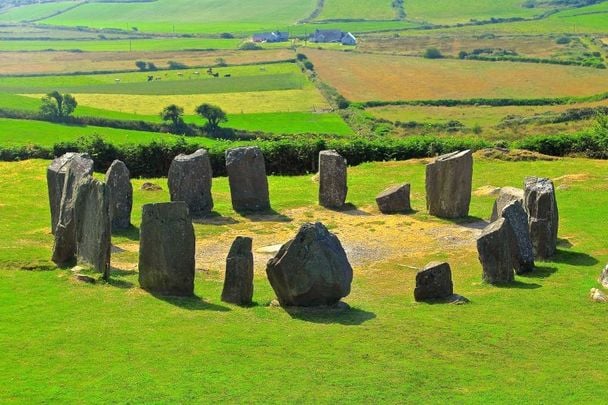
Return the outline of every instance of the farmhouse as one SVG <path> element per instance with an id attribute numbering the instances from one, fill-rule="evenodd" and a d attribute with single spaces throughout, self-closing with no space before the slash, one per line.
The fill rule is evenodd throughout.
<path id="1" fill-rule="evenodd" d="M 317 30 L 310 36 L 310 42 L 321 43 L 341 43 L 344 45 L 356 45 L 357 41 L 356 37 L 350 32 L 345 32 L 338 30 Z"/>
<path id="2" fill-rule="evenodd" d="M 270 43 L 281 42 L 287 42 L 289 38 L 289 34 L 285 32 L 276 31 L 278 32 L 262 33 L 254 34 L 252 37 L 252 41 L 257 43 L 266 42 Z"/>

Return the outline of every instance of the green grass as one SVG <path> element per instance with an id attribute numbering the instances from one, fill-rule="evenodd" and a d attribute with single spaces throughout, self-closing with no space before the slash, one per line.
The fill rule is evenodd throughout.
<path id="1" fill-rule="evenodd" d="M 274 296 L 260 269 L 255 281 L 254 299 L 260 306 L 240 308 L 220 303 L 222 276 L 219 265 L 196 275 L 196 294 L 203 299 L 159 299 L 137 289 L 137 275 L 130 266 L 114 272 L 112 284 L 92 286 L 71 283 L 66 271 L 18 271 L 16 267 L 48 263 L 51 241 L 44 175 L 46 160 L 0 164 L 1 223 L 0 264 L 0 346 L 4 349 L 0 361 L 0 402 L 310 402 L 320 403 L 351 402 L 581 403 L 601 398 L 608 376 L 599 363 L 604 355 L 607 306 L 588 302 L 587 294 L 608 256 L 604 237 L 608 203 L 606 162 L 568 159 L 557 162 L 513 162 L 475 161 L 474 187 L 520 185 L 524 176 L 532 174 L 554 177 L 584 172 L 588 177 L 558 191 L 562 236 L 575 246 L 561 247 L 558 255 L 530 277 L 519 277 L 513 288 L 496 288 L 480 284 L 481 269 L 469 247 L 425 257 L 410 257 L 406 248 L 395 258 L 356 268 L 352 292 L 346 300 L 354 309 L 341 315 L 323 314 L 290 317 L 284 310 L 264 306 Z M 423 209 L 424 166 L 419 163 L 366 164 L 349 170 L 349 201 L 368 211 L 376 192 L 397 179 L 408 179 L 412 184 L 414 208 Z M 456 291 L 473 300 L 467 307 L 415 304 L 412 298 L 415 271 L 402 265 L 438 258 L 451 260 Z M 316 198 L 316 185 L 309 176 L 269 178 L 274 209 L 287 214 L 290 208 L 311 206 Z M 233 225 L 195 225 L 199 239 L 238 234 L 256 225 L 229 209 L 226 178 L 213 180 L 217 211 L 240 222 Z M 139 225 L 141 203 L 168 200 L 167 191 L 146 194 L 138 190 L 142 180 L 136 180 L 134 222 Z M 473 197 L 471 215 L 486 218 L 491 211 L 492 197 Z M 342 221 L 355 221 L 357 217 L 340 214 L 332 229 L 339 233 Z M 403 235 L 416 234 L 404 216 Z M 134 243 L 125 237 L 115 237 L 115 244 Z M 432 222 L 421 212 L 412 218 Z M 154 180 L 166 189 L 166 179 Z M 294 231 L 298 223 L 282 225 Z M 115 256 L 130 257 L 128 251 Z"/>
<path id="2" fill-rule="evenodd" d="M 395 11 L 392 7 L 391 0 L 368 0 L 364 2 L 353 0 L 325 0 L 324 6 L 317 20 L 355 19 L 378 20 L 390 20 L 395 18 Z"/>
<path id="3" fill-rule="evenodd" d="M 236 49 L 242 41 L 241 39 L 188 38 L 172 38 L 158 39 L 120 39 L 102 40 L 98 39 L 80 40 L 71 39 L 69 40 L 20 40 L 0 41 L 0 51 L 71 51 L 94 52 L 113 52 L 172 51 L 198 49 L 210 50 L 221 49 Z"/>
<path id="4" fill-rule="evenodd" d="M 42 19 L 53 15 L 74 6 L 77 3 L 73 1 L 60 1 L 56 2 L 53 2 L 37 4 L 32 4 L 25 7 L 17 7 L 9 9 L 7 11 L 0 13 L 0 22 L 25 22 Z"/>
<path id="5" fill-rule="evenodd" d="M 245 2 L 237 0 L 160 0 L 149 3 L 135 3 L 115 4 L 89 3 L 55 17 L 44 20 L 45 24 L 76 26 L 83 25 L 99 28 L 117 28 L 130 30 L 133 26 L 142 31 L 187 33 L 196 32 L 247 32 L 265 29 L 274 29 L 278 26 L 290 25 L 310 14 L 316 5 L 316 0 L 252 0 Z"/>
<path id="6" fill-rule="evenodd" d="M 353 131 L 342 119 L 338 114 L 331 113 L 289 112 L 284 113 L 237 114 L 229 115 L 228 121 L 225 125 L 232 128 L 255 131 L 263 131 L 278 134 L 289 134 L 308 133 L 323 134 L 346 135 L 353 135 Z"/>

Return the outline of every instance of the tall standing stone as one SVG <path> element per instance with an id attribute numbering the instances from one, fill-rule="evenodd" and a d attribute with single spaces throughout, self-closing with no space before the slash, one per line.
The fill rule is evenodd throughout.
<path id="1" fill-rule="evenodd" d="M 265 211 L 270 209 L 270 204 L 268 186 L 264 158 L 261 150 L 257 147 L 241 147 L 226 151 L 226 167 L 229 179 L 229 184 L 231 193 L 232 205 L 235 211 Z"/>
<path id="2" fill-rule="evenodd" d="M 221 297 L 222 301 L 239 305 L 248 305 L 252 303 L 253 291 L 254 264 L 252 250 L 252 239 L 247 237 L 237 237 L 233 243 L 229 252 L 226 262 L 226 271 L 224 285 Z"/>
<path id="3" fill-rule="evenodd" d="M 194 230 L 186 202 L 172 202 L 168 203 L 148 204 L 143 206 L 142 219 L 140 230 L 139 271 L 139 283 L 142 288 L 154 294 L 176 296 L 192 296 L 194 289 L 195 263 L 195 239 Z"/>
<path id="4" fill-rule="evenodd" d="M 427 208 L 430 214 L 438 217 L 447 218 L 456 218 L 468 216 L 472 190 L 473 158 L 470 150 L 456 152 L 440 156 L 433 162 L 426 166 L 426 192 Z"/>
<path id="5" fill-rule="evenodd" d="M 353 271 L 342 245 L 336 236 L 328 231 L 326 227 L 320 223 L 313 224 L 308 223 L 303 225 L 294 239 L 283 245 L 275 257 L 269 260 L 266 271 L 270 283 L 279 301 L 282 306 L 315 306 L 336 304 L 341 298 L 349 295 L 353 276 Z"/>
<path id="6" fill-rule="evenodd" d="M 339 154 L 333 150 L 328 150 L 319 152 L 319 204 L 327 208 L 340 208 L 344 206 L 348 189 L 347 184 L 347 161 Z"/>
<path id="7" fill-rule="evenodd" d="M 60 207 L 65 178 L 70 163 L 74 160 L 78 160 L 86 170 L 88 174 L 92 174 L 93 170 L 93 162 L 87 154 L 69 152 L 53 160 L 53 162 L 47 167 L 47 180 L 51 218 L 51 231 L 54 235 L 59 218 Z"/>
<path id="8" fill-rule="evenodd" d="M 204 149 L 200 149 L 189 155 L 181 154 L 174 158 L 169 169 L 168 180 L 168 184 L 171 197 L 171 201 L 183 201 L 187 204 L 192 216 L 200 216 L 210 213 L 213 208 L 213 201 L 211 192 L 212 182 L 212 170 L 208 152 Z"/>
<path id="9" fill-rule="evenodd" d="M 483 269 L 483 273 L 482 277 L 485 282 L 492 284 L 505 284 L 513 281 L 514 277 L 512 251 L 510 241 L 512 229 L 504 218 L 501 218 L 487 226 L 477 240 L 477 247 L 479 258 Z"/>
<path id="10" fill-rule="evenodd" d="M 433 262 L 428 264 L 425 268 L 417 273 L 416 278 L 416 286 L 414 292 L 415 301 L 422 301 L 447 298 L 453 295 L 453 285 L 450 265 L 447 263 Z"/>
<path id="11" fill-rule="evenodd" d="M 104 279 L 108 280 L 110 275 L 111 239 L 110 200 L 108 187 L 103 183 L 88 176 L 81 180 L 77 188 L 74 209 L 76 234 L 77 256 L 78 262 L 92 265 L 96 271 L 102 273 Z"/>
<path id="12" fill-rule="evenodd" d="M 525 179 L 525 208 L 528 215 L 529 229 L 536 259 L 546 259 L 552 257 L 555 253 L 557 245 L 557 241 L 559 220 L 558 208 L 556 199 L 554 186 L 551 180 L 545 178 L 529 177 Z"/>
<path id="13" fill-rule="evenodd" d="M 528 217 L 520 201 L 513 201 L 501 210 L 501 215 L 507 222 L 511 228 L 510 235 L 511 239 L 510 243 L 512 250 L 514 269 L 517 274 L 522 274 L 533 271 L 535 266 L 533 247 L 528 227 Z"/>
<path id="14" fill-rule="evenodd" d="M 115 160 L 107 171 L 105 178 L 110 201 L 110 213 L 112 229 L 116 230 L 123 229 L 128 229 L 131 225 L 131 216 L 133 201 L 133 189 L 130 178 L 130 173 L 126 165 L 121 160 Z"/>
<path id="15" fill-rule="evenodd" d="M 82 179 L 91 175 L 92 171 L 91 161 L 87 157 L 86 159 L 74 158 L 69 164 L 65 177 L 60 206 L 57 225 L 55 229 L 53 253 L 52 258 L 53 262 L 60 266 L 71 264 L 76 258 L 77 247 L 76 246 L 76 234 L 74 208 L 77 189 Z"/>
<path id="16" fill-rule="evenodd" d="M 513 202 L 518 201 L 523 207 L 524 201 L 524 190 L 512 187 L 503 187 L 500 191 L 498 196 L 494 203 L 492 212 L 490 222 L 494 222 L 495 221 L 502 216 L 502 212 L 504 208 Z"/>

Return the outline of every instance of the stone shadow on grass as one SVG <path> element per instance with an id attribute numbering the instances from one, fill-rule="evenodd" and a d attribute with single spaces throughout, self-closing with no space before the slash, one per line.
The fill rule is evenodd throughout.
<path id="1" fill-rule="evenodd" d="M 195 295 L 190 297 L 185 297 L 167 296 L 156 294 L 151 293 L 151 295 L 158 299 L 166 302 L 172 305 L 185 309 L 195 311 L 199 311 L 204 310 L 204 311 L 227 312 L 231 310 L 227 307 L 210 303 L 205 301 L 201 298 Z"/>
<path id="2" fill-rule="evenodd" d="M 194 215 L 192 219 L 194 224 L 214 225 L 218 226 L 227 225 L 234 225 L 240 222 L 231 217 L 226 217 L 222 215 L 217 211 L 213 211 L 205 215 L 195 216 Z"/>
<path id="3" fill-rule="evenodd" d="M 517 280 L 515 280 L 510 283 L 500 284 L 493 284 L 492 286 L 497 288 L 506 289 L 537 289 L 543 287 L 539 284 L 533 283 L 525 283 L 521 281 Z"/>
<path id="4" fill-rule="evenodd" d="M 531 278 L 529 279 L 535 278 L 539 279 L 543 278 L 547 278 L 558 271 L 559 270 L 555 267 L 543 266 L 535 266 L 534 270 L 530 272 L 521 274 L 518 276 L 525 278 Z"/>
<path id="5" fill-rule="evenodd" d="M 340 302 L 334 306 L 310 307 L 284 307 L 283 309 L 290 315 L 292 319 L 296 319 L 308 322 L 322 324 L 339 324 L 349 326 L 355 326 L 360 325 L 369 320 L 376 318 L 376 314 L 361 309 L 350 307 L 348 304 Z"/>
<path id="6" fill-rule="evenodd" d="M 371 214 L 367 212 L 361 210 L 355 205 L 351 203 L 348 203 L 344 204 L 341 208 L 336 208 L 322 207 L 328 210 L 341 213 L 346 215 L 353 216 L 370 216 Z"/>
<path id="7" fill-rule="evenodd" d="M 583 266 L 588 267 L 597 265 L 599 261 L 593 257 L 585 253 L 557 249 L 556 253 L 553 257 L 548 260 L 552 262 L 566 264 L 576 266 Z"/>
<path id="8" fill-rule="evenodd" d="M 472 302 L 471 300 L 461 295 L 457 294 L 453 294 L 450 296 L 445 298 L 433 299 L 424 300 L 417 302 L 432 305 L 450 304 L 453 305 L 463 305 L 468 304 Z"/>
<path id="9" fill-rule="evenodd" d="M 293 219 L 280 213 L 272 208 L 268 210 L 255 212 L 251 211 L 239 211 L 237 213 L 253 222 L 278 222 L 285 223 L 292 222 Z"/>
<path id="10" fill-rule="evenodd" d="M 124 237 L 130 240 L 137 241 L 139 240 L 140 236 L 140 234 L 139 227 L 132 225 L 130 227 L 126 229 L 122 229 L 112 230 L 112 236 L 120 237 Z"/>
<path id="11" fill-rule="evenodd" d="M 130 289 L 135 287 L 135 284 L 126 280 L 113 278 L 110 275 L 110 278 L 106 281 L 108 285 L 118 288 L 123 289 Z"/>

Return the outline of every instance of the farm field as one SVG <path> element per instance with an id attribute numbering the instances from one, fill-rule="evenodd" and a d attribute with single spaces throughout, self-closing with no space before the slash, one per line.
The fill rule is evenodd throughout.
<path id="1" fill-rule="evenodd" d="M 172 38 L 162 39 L 155 38 L 153 39 L 130 39 L 92 40 L 88 39 L 84 40 L 20 40 L 0 41 L 0 51 L 8 52 L 25 51 L 69 51 L 92 52 L 133 52 L 156 51 L 201 50 L 217 49 L 219 50 L 226 49 L 236 49 L 242 41 L 241 39 L 190 38 L 180 38 L 176 39 Z"/>
<path id="2" fill-rule="evenodd" d="M 396 15 L 395 11 L 391 4 L 391 0 L 370 0 L 363 2 L 352 0 L 325 0 L 321 13 L 316 20 L 333 20 L 356 19 L 379 20 L 388 20 L 395 19 Z"/>
<path id="3" fill-rule="evenodd" d="M 494 186 L 520 186 L 523 177 L 532 173 L 553 178 L 558 186 L 562 241 L 557 256 L 528 277 L 518 277 L 512 287 L 497 288 L 480 283 L 481 270 L 474 251 L 474 228 L 430 218 L 424 212 L 424 165 L 419 161 L 366 164 L 349 169 L 349 201 L 359 208 L 359 215 L 325 210 L 315 206 L 317 187 L 308 176 L 269 177 L 273 208 L 285 217 L 244 218 L 229 208 L 227 179 L 214 179 L 213 190 L 219 219 L 195 224 L 198 247 L 195 299 L 158 299 L 137 288 L 137 232 L 114 236 L 114 244 L 124 251 L 114 255 L 112 282 L 93 286 L 71 282 L 69 271 L 51 269 L 49 262 L 51 240 L 45 187 L 40 187 L 48 161 L 0 163 L 1 231 L 4 236 L 0 245 L 0 316 L 2 322 L 0 381 L 10 381 L 0 393 L 0 401 L 105 401 L 132 402 L 197 400 L 220 401 L 410 402 L 444 401 L 473 402 L 580 402 L 601 397 L 607 374 L 588 359 L 602 358 L 607 307 L 589 302 L 587 295 L 608 255 L 602 240 L 605 230 L 599 218 L 606 217 L 608 165 L 601 161 L 566 159 L 555 162 L 504 162 L 476 159 L 473 190 Z M 263 273 L 266 256 L 256 252 L 255 307 L 241 308 L 220 302 L 225 252 L 236 234 L 254 236 L 254 250 L 291 238 L 302 221 L 323 220 L 341 238 L 354 264 L 355 276 L 351 295 L 344 300 L 353 308 L 344 312 L 291 312 L 266 306 L 274 296 Z M 473 301 L 465 306 L 417 304 L 413 302 L 414 268 L 436 259 L 452 263 L 455 291 Z M 414 215 L 381 216 L 373 205 L 375 194 L 391 183 L 405 180 L 412 182 Z M 135 180 L 134 224 L 139 225 L 142 203 L 167 201 L 166 179 L 151 180 L 165 189 L 160 192 L 139 191 L 144 180 Z M 488 217 L 494 198 L 486 194 L 474 195 L 470 221 Z M 389 253 L 378 248 L 391 237 L 401 248 Z M 69 384 L 49 380 L 48 376 L 60 374 Z M 372 250 L 379 256 L 372 260 L 365 258 Z M 283 371 L 288 353 L 290 373 Z M 452 377 L 435 384 L 448 371 Z M 228 226 L 220 218 L 234 219 Z"/>
<path id="4" fill-rule="evenodd" d="M 73 1 L 60 1 L 56 2 L 51 2 L 35 4 L 32 4 L 25 7 L 19 7 L 10 9 L 4 12 L 0 13 L 0 22 L 31 22 L 40 20 L 64 11 L 76 5 L 77 3 Z"/>
<path id="5" fill-rule="evenodd" d="M 433 60 L 418 58 L 383 55 L 369 55 L 308 49 L 307 56 L 311 59 L 320 78 L 334 87 L 349 100 L 354 101 L 385 100 L 462 99 L 479 98 L 529 98 L 575 96 L 591 95 L 604 92 L 608 86 L 608 77 L 603 70 L 590 68 L 507 62 L 502 63 L 492 62 L 449 60 Z"/>
<path id="6" fill-rule="evenodd" d="M 168 68 L 168 61 L 177 61 L 188 66 L 216 66 L 219 59 L 223 59 L 226 64 L 235 65 L 282 61 L 295 58 L 293 52 L 285 49 L 275 49 L 251 52 L 245 51 L 160 51 L 138 52 L 98 52 L 90 53 L 58 51 L 54 52 L 0 52 L 0 72 L 4 75 L 60 74 L 78 72 L 88 72 L 136 70 L 135 62 L 141 60 L 154 63 L 158 68 Z"/>

